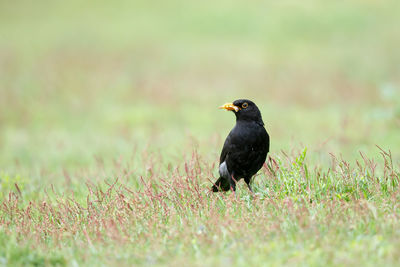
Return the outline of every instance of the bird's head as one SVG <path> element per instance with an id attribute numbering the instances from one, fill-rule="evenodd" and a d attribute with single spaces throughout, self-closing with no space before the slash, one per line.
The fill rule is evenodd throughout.
<path id="1" fill-rule="evenodd" d="M 227 103 L 220 107 L 222 109 L 228 110 L 229 111 L 233 111 L 235 114 L 237 122 L 238 121 L 254 121 L 262 125 L 264 125 L 261 114 L 258 108 L 255 103 L 249 100 L 245 99 L 238 99 L 240 100 L 236 100 L 232 103 Z"/>

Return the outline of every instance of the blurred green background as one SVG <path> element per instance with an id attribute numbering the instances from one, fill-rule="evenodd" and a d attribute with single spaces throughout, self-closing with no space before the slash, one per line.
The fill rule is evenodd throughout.
<path id="1" fill-rule="evenodd" d="M 322 164 L 330 161 L 329 153 L 340 154 L 349 161 L 357 157 L 360 150 L 374 157 L 379 151 L 374 144 L 392 150 L 397 163 L 399 159 L 400 97 L 400 33 L 398 21 L 400 1 L 315 1 L 107 1 L 13 1 L 0 1 L 0 172 L 38 172 L 42 173 L 91 167 L 98 159 L 109 161 L 144 151 L 160 151 L 173 162 L 179 162 L 184 155 L 197 148 L 210 163 L 217 160 L 223 140 L 234 124 L 234 115 L 217 109 L 219 105 L 240 98 L 250 98 L 258 104 L 271 137 L 271 154 L 304 147 L 308 148 L 310 158 Z"/>

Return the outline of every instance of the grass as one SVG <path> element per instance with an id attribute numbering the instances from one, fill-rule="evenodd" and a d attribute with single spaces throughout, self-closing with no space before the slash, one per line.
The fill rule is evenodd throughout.
<path id="1" fill-rule="evenodd" d="M 129 167 L 115 166 L 115 179 L 97 185 L 90 182 L 80 185 L 81 191 L 71 189 L 70 193 L 59 193 L 52 187 L 44 191 L 42 197 L 35 200 L 15 183 L 15 188 L 4 198 L 1 209 L 2 238 L 5 249 L 1 258 L 8 263 L 35 263 L 47 265 L 73 263 L 140 265 L 172 265 L 176 264 L 215 265 L 230 263 L 238 265 L 266 263 L 279 265 L 286 264 L 326 265 L 348 264 L 395 264 L 400 256 L 397 249 L 399 237 L 398 229 L 400 222 L 398 211 L 400 173 L 393 168 L 390 154 L 382 150 L 385 165 L 377 165 L 364 156 L 355 166 L 333 157 L 332 164 L 328 170 L 319 168 L 311 169 L 306 160 L 306 149 L 298 155 L 283 155 L 272 159 L 264 167 L 255 181 L 255 195 L 249 195 L 244 184 L 239 191 L 239 199 L 232 194 L 212 194 L 207 190 L 208 180 L 215 168 L 195 153 L 180 166 L 172 167 L 167 170 L 157 170 L 155 163 L 147 162 L 149 170 L 146 176 L 133 175 Z"/>
<path id="2" fill-rule="evenodd" d="M 399 260 L 399 160 L 400 92 L 398 14 L 398 1 L 352 1 L 332 3 L 310 0 L 299 3 L 266 1 L 250 5 L 246 2 L 181 2 L 172 0 L 157 4 L 146 1 L 53 2 L 5 1 L 0 3 L 0 175 L 0 265 L 70 266 L 109 265 L 248 265 L 396 265 Z M 253 99 L 260 108 L 272 141 L 269 160 L 254 180 L 254 197 L 241 182 L 237 199 L 231 194 L 210 194 L 211 181 L 216 180 L 218 157 L 223 141 L 234 122 L 233 115 L 216 109 L 220 104 L 242 97 Z"/>

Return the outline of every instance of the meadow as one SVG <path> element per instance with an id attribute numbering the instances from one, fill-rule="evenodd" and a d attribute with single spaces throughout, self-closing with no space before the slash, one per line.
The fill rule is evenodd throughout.
<path id="1" fill-rule="evenodd" d="M 399 1 L 365 1 L 327 2 L 315 0 L 296 1 L 221 1 L 183 2 L 170 0 L 159 3 L 151 1 L 34 1 L 0 1 L 0 265 L 9 266 L 169 266 L 180 264 L 186 266 L 277 266 L 281 265 L 300 266 L 396 266 L 400 259 L 400 150 L 400 36 L 398 26 Z M 238 198 L 230 193 L 212 194 L 209 190 L 218 173 L 219 154 L 226 136 L 235 123 L 233 114 L 219 110 L 218 106 L 239 98 L 253 99 L 259 107 L 271 139 L 269 159 L 253 180 L 255 195 L 249 193 L 243 181 L 238 184 Z"/>

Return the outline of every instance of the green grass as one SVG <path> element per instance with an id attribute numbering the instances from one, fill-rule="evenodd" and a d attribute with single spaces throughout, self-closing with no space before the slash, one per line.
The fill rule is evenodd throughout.
<path id="1" fill-rule="evenodd" d="M 6 249 L 2 256 L 5 261 L 11 263 L 63 264 L 76 262 L 84 264 L 133 264 L 172 265 L 181 263 L 195 265 L 216 265 L 232 263 L 236 265 L 255 264 L 300 264 L 315 265 L 360 264 L 364 265 L 387 264 L 395 265 L 400 255 L 397 250 L 400 224 L 398 212 L 400 173 L 392 168 L 390 154 L 381 151 L 386 165 L 377 166 L 366 158 L 355 167 L 342 160 L 334 159 L 329 170 L 311 169 L 307 162 L 305 149 L 300 155 L 276 157 L 263 168 L 254 185 L 256 195 L 250 195 L 242 185 L 236 198 L 233 194 L 211 194 L 207 188 L 215 168 L 195 153 L 179 166 L 160 170 L 154 158 L 162 159 L 156 154 L 139 162 L 148 167 L 147 174 L 140 176 L 128 165 L 116 164 L 113 169 L 116 178 L 95 184 L 88 179 L 77 186 L 66 181 L 61 194 L 56 188 L 50 187 L 43 191 L 42 196 L 33 199 L 31 194 L 18 186 L 4 198 L 1 209 L 2 215 L 2 244 Z"/>
<path id="2" fill-rule="evenodd" d="M 0 7 L 0 265 L 68 266 L 73 265 L 232 265 L 236 266 L 261 265 L 396 265 L 399 260 L 399 170 L 400 86 L 398 17 L 399 1 L 353 1 L 328 3 L 315 0 L 299 1 L 232 2 L 128 1 L 55 2 L 2 1 Z M 239 184 L 238 199 L 231 194 L 210 194 L 208 190 L 217 173 L 218 156 L 225 136 L 234 124 L 234 115 L 216 109 L 220 104 L 242 97 L 253 99 L 261 109 L 271 140 L 270 160 L 254 180 L 255 196 L 250 195 L 243 183 Z"/>

